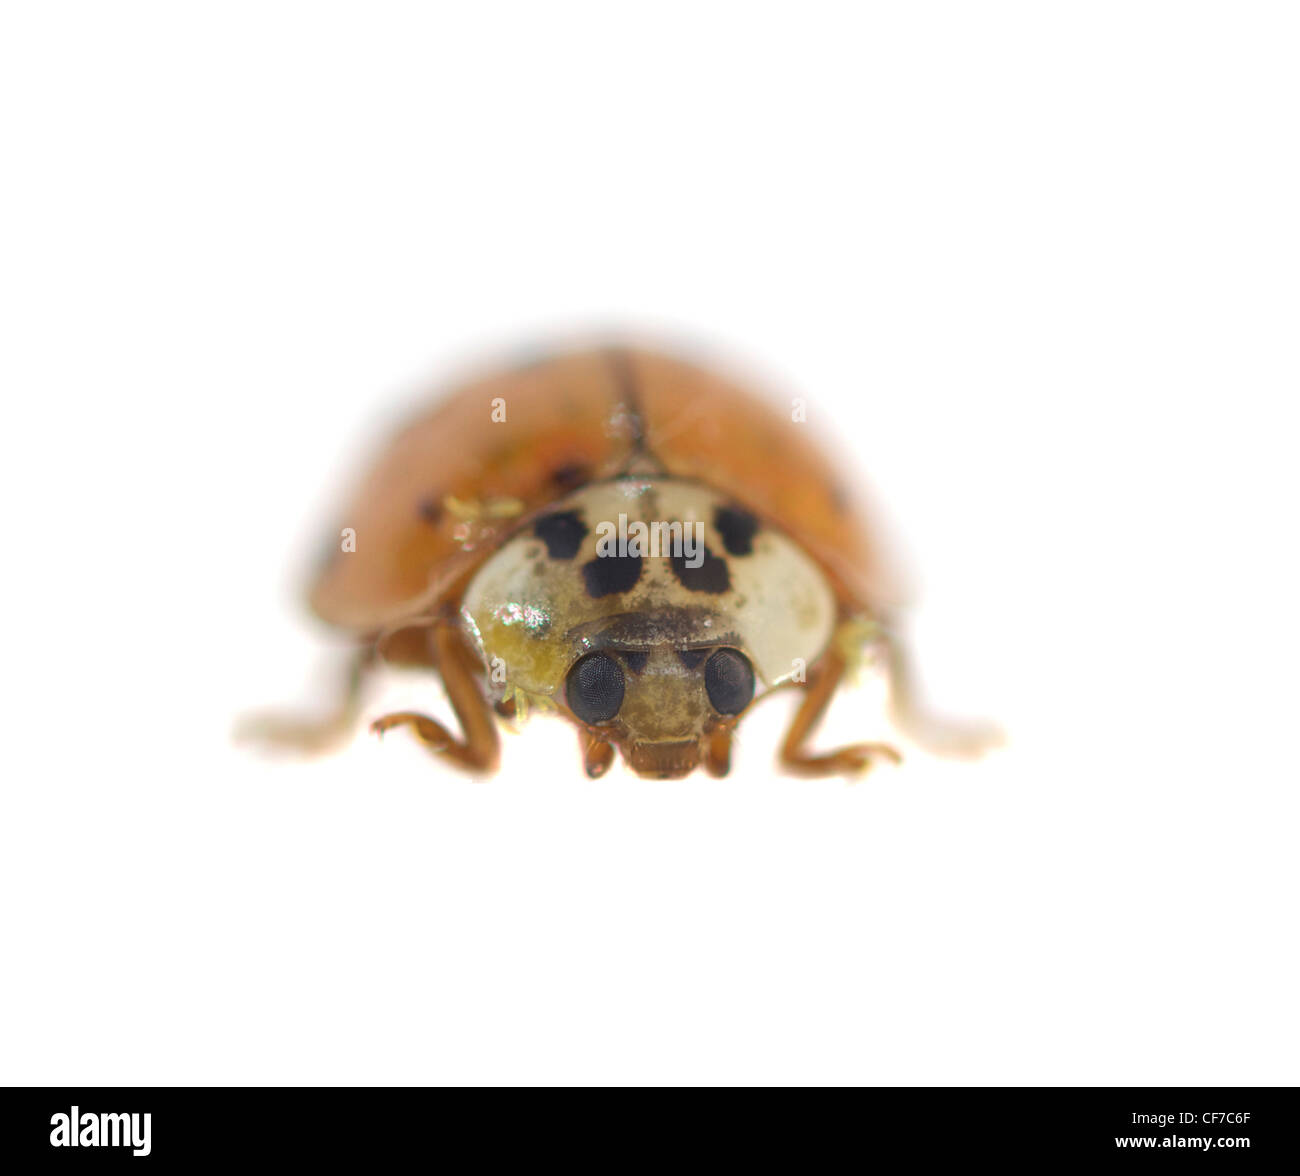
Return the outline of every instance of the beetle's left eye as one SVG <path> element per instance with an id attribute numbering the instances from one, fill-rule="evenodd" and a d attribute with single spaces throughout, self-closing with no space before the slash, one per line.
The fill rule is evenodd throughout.
<path id="1" fill-rule="evenodd" d="M 705 666 L 705 686 L 711 703 L 718 712 L 725 715 L 739 714 L 752 700 L 755 688 L 755 681 L 752 667 L 744 655 L 733 649 L 723 648 L 713 654 Z"/>
<path id="2" fill-rule="evenodd" d="M 570 708 L 579 719 L 594 725 L 612 718 L 618 713 L 623 701 L 625 688 L 623 672 L 617 662 L 605 653 L 595 652 L 579 660 L 568 673 L 566 687 L 566 699 Z"/>

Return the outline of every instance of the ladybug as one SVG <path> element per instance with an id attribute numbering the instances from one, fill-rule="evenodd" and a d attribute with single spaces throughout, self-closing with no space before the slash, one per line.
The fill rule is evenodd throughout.
<path id="1" fill-rule="evenodd" d="M 783 688 L 803 695 L 781 745 L 780 762 L 789 772 L 814 776 L 857 772 L 900 755 L 885 743 L 862 743 L 823 753 L 809 749 L 810 736 L 836 690 L 869 650 L 881 654 L 890 675 L 895 718 L 915 728 L 900 648 L 890 636 L 869 529 L 795 407 L 784 411 L 718 372 L 673 355 L 620 345 L 555 354 L 463 384 L 397 434 L 339 520 L 341 534 L 310 590 L 310 607 L 320 618 L 355 638 L 357 647 L 346 696 L 334 717 L 315 726 L 262 718 L 250 733 L 307 749 L 328 746 L 353 729 L 366 676 L 380 662 L 428 669 L 440 675 L 461 730 L 415 712 L 388 713 L 371 724 L 378 734 L 404 726 L 442 760 L 484 774 L 499 762 L 498 719 L 520 721 L 535 709 L 557 710 L 577 727 L 586 774 L 604 775 L 618 750 L 635 773 L 654 778 L 682 777 L 700 766 L 716 777 L 728 773 L 734 731 L 758 699 Z"/>

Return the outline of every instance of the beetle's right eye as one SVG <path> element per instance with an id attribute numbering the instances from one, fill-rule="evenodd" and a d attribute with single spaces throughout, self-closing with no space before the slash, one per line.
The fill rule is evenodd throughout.
<path id="1" fill-rule="evenodd" d="M 622 705 L 625 689 L 622 669 L 615 660 L 606 654 L 597 652 L 585 656 L 572 667 L 567 677 L 566 696 L 569 707 L 578 718 L 590 724 L 600 723 L 614 717 Z"/>

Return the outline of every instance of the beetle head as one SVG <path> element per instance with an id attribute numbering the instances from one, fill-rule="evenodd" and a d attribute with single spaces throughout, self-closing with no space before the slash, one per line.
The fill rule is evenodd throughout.
<path id="1" fill-rule="evenodd" d="M 583 655 L 570 668 L 565 680 L 565 708 L 593 740 L 618 746 L 630 767 L 640 775 L 657 778 L 684 777 L 700 764 L 707 740 L 722 728 L 731 729 L 754 697 L 755 675 L 748 656 L 732 646 L 680 648 L 669 642 L 641 648 L 605 647 Z"/>

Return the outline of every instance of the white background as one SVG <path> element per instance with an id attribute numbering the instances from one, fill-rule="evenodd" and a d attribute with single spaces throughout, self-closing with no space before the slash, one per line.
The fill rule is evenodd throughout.
<path id="1" fill-rule="evenodd" d="M 1 25 L 5 714 L 0 829 L 0 1080 L 12 1083 L 1294 1083 L 1298 1081 L 1296 407 L 1300 253 L 1296 10 L 1267 4 L 6 4 Z M 783 779 L 771 767 L 785 701 L 751 719 L 729 780 L 584 779 L 569 728 L 542 720 L 508 742 L 499 778 L 461 779 L 399 735 L 314 763 L 271 761 L 230 745 L 235 715 L 259 704 L 320 705 L 339 650 L 300 611 L 296 595 L 345 483 L 431 380 L 518 344 L 603 325 L 701 342 L 811 402 L 812 422 L 853 455 L 916 591 L 912 630 L 931 698 L 948 712 L 999 719 L 1012 742 L 975 766 L 912 755 L 855 783 Z M 869 689 L 840 698 L 824 743 L 880 733 L 878 697 Z M 374 705 L 447 709 L 435 681 L 396 678 Z"/>

